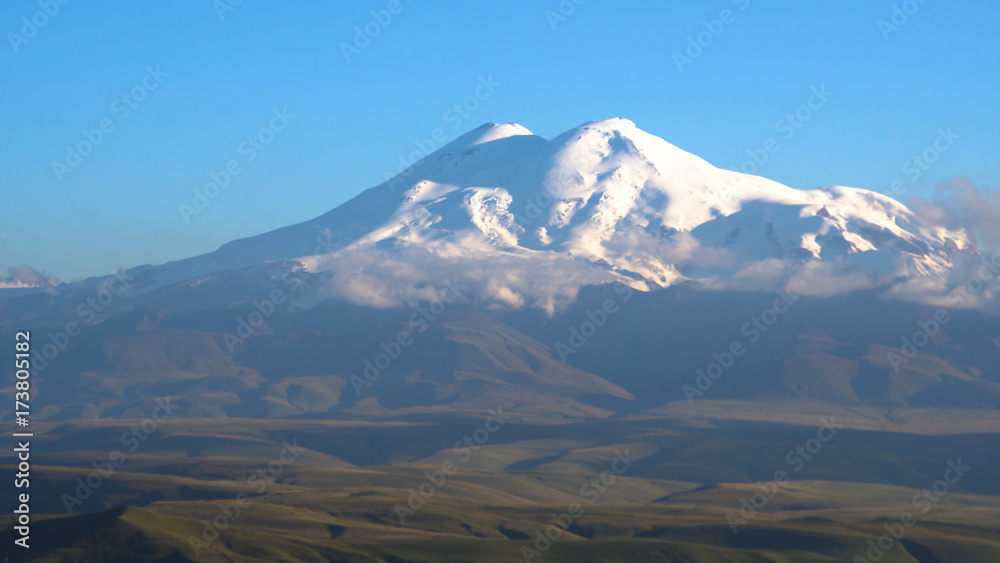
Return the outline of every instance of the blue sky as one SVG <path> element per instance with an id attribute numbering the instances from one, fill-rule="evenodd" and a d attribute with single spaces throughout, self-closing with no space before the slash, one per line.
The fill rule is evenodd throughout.
<path id="1" fill-rule="evenodd" d="M 0 266 L 27 264 L 65 280 L 108 273 L 113 268 L 163 262 L 213 250 L 224 242 L 315 217 L 385 179 L 385 174 L 441 128 L 449 140 L 485 122 L 518 122 L 546 138 L 590 120 L 621 116 L 718 166 L 736 169 L 771 137 L 779 146 L 758 173 L 800 189 L 839 183 L 886 192 L 894 180 L 902 181 L 901 199 L 930 193 L 936 182 L 960 174 L 987 188 L 997 187 L 1000 146 L 1000 52 L 997 41 L 998 2 L 964 0 L 807 2 L 743 0 L 612 2 L 598 0 L 485 3 L 440 1 L 264 2 L 247 0 L 222 13 L 218 7 L 237 0 L 149 2 L 9 1 L 0 4 L 3 129 L 0 133 Z M 193 193 L 232 162 L 237 165 L 228 186 L 200 212 L 185 221 L 177 206 L 193 203 Z M 903 171 L 909 159 L 934 146 L 940 128 L 957 134 L 919 175 Z M 448 109 L 475 94 L 482 80 L 493 82 L 475 109 L 464 116 Z M 808 117 L 792 134 L 778 122 L 797 110 Z M 67 157 L 66 146 L 88 145 L 96 145 L 87 156 Z M 833 95 L 822 103 L 810 93 L 821 86 Z M 378 31 L 357 41 L 355 27 Z M 356 45 L 347 61 L 342 44 Z"/>

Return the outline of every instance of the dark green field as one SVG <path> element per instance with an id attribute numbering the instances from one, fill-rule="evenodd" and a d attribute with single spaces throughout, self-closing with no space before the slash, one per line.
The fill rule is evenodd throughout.
<path id="1" fill-rule="evenodd" d="M 38 561 L 81 562 L 186 561 L 454 561 L 688 561 L 870 561 L 922 563 L 1000 561 L 1000 424 L 995 319 L 969 312 L 949 326 L 951 339 L 930 345 L 896 374 L 886 363 L 886 350 L 921 317 L 918 308 L 863 295 L 805 300 L 691 404 L 682 390 L 733 337 L 718 327 L 736 327 L 772 300 L 772 296 L 681 292 L 637 293 L 609 324 L 564 364 L 552 346 L 614 290 L 604 287 L 562 315 L 549 318 L 533 312 L 499 315 L 461 306 L 449 311 L 370 385 L 357 386 L 371 360 L 406 324 L 408 310 L 367 310 L 336 302 L 274 314 L 273 332 L 231 350 L 219 332 L 229 330 L 234 309 L 171 317 L 141 305 L 98 325 L 37 376 L 31 459 L 32 558 Z M 150 420 L 165 399 L 172 411 L 159 422 Z M 11 421 L 13 400 L 0 403 L 0 417 Z M 30 316 L 34 305 L 25 301 L 9 305 Z M 15 532 L 7 527 L 1 545 L 11 546 Z M 16 506 L 7 487 L 5 506 Z"/>
<path id="2" fill-rule="evenodd" d="M 163 421 L 133 453 L 119 439 L 136 420 L 47 422 L 34 445 L 32 561 L 317 561 L 457 561 L 732 562 L 868 561 L 870 544 L 908 512 L 916 519 L 879 559 L 885 562 L 971 562 L 1000 560 L 1000 454 L 995 447 L 998 434 L 977 432 L 975 420 L 937 434 L 921 427 L 935 412 L 898 411 L 897 423 L 829 408 L 840 428 L 809 460 L 785 457 L 817 434 L 822 405 L 786 405 L 785 412 L 803 419 L 784 424 L 738 419 L 738 405 L 706 402 L 702 413 L 737 413 L 710 419 L 677 405 L 678 416 L 651 416 L 559 423 L 511 415 L 474 450 L 452 446 L 484 425 L 482 416 L 413 411 L 403 418 L 357 421 L 186 419 Z M 943 477 L 949 459 L 970 467 L 943 495 L 915 504 L 913 496 Z M 115 449 L 125 457 L 109 476 L 97 478 L 91 463 L 106 460 Z M 741 501 L 763 490 L 771 493 L 758 512 L 741 511 Z M 74 515 L 66 515 L 65 500 L 75 495 L 88 497 L 72 504 Z M 789 474 L 787 482 L 767 484 L 779 469 Z M 2 542 L 11 546 L 14 531 L 6 529 Z M 76 490 L 90 472 L 92 487 Z M 409 497 L 422 487 L 427 498 Z"/>

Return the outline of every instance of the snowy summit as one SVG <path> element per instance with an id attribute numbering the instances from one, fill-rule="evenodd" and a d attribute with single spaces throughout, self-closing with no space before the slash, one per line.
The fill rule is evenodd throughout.
<path id="1" fill-rule="evenodd" d="M 572 300 L 582 286 L 615 282 L 648 291 L 685 281 L 735 289 L 761 289 L 783 285 L 814 292 L 850 290 L 896 279 L 940 273 L 972 245 L 967 234 L 922 223 L 913 212 L 895 200 L 868 190 L 838 186 L 798 190 L 761 177 L 723 170 L 643 130 L 625 118 L 589 122 L 547 141 L 518 123 L 487 124 L 470 131 L 387 182 L 374 187 L 316 219 L 224 245 L 213 253 L 156 267 L 133 269 L 148 290 L 277 261 L 312 272 L 331 272 L 331 293 L 365 305 L 389 306 L 421 297 L 420 289 L 457 277 L 471 284 L 478 300 L 499 307 L 535 306 L 551 311 Z"/>

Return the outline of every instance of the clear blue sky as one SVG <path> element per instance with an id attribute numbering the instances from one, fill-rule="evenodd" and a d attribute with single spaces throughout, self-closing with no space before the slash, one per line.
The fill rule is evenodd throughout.
<path id="1" fill-rule="evenodd" d="M 897 178 L 905 181 L 907 196 L 928 193 L 936 182 L 960 173 L 989 188 L 1000 184 L 1000 51 L 996 24 L 1000 19 L 1000 3 L 983 0 L 858 0 L 822 2 L 739 0 L 617 2 L 586 0 L 553 29 L 546 11 L 558 13 L 560 2 L 399 1 L 400 11 L 348 63 L 341 50 L 389 1 L 318 2 L 245 0 L 220 20 L 212 0 L 68 2 L 52 17 L 36 16 L 38 0 L 0 2 L 3 128 L 0 132 L 0 265 L 28 264 L 64 280 L 107 273 L 112 268 L 167 261 L 213 250 L 222 243 L 317 216 L 376 184 L 424 139 L 441 127 L 449 140 L 485 122 L 517 122 L 547 138 L 589 120 L 623 116 L 647 130 L 722 167 L 736 168 L 771 136 L 781 146 L 759 173 L 800 189 L 839 183 L 883 191 Z M 231 160 L 240 162 L 240 173 L 206 209 L 186 224 L 177 208 Z M 914 182 L 901 171 L 906 160 L 932 145 L 939 129 L 950 127 L 961 137 Z M 824 85 L 834 94 L 790 139 L 775 130 L 776 121 L 808 101 L 811 87 Z M 251 163 L 238 149 L 245 139 L 271 123 L 272 109 L 286 107 L 295 117 Z M 77 145 L 105 119 L 115 128 L 59 182 L 52 161 L 66 162 L 66 145 Z M 673 56 L 725 9 L 733 10 L 719 35 L 679 72 Z M 445 111 L 475 92 L 481 76 L 500 84 L 467 118 L 446 117 Z M 114 101 L 143 83 L 148 65 L 169 75 L 146 78 L 145 98 L 132 108 Z M 880 31 L 878 20 L 890 21 L 894 5 L 919 8 L 897 30 Z M 45 23 L 21 42 L 25 16 Z"/>

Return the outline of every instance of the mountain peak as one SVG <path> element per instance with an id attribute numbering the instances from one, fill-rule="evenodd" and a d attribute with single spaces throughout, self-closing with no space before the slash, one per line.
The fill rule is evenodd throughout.
<path id="1" fill-rule="evenodd" d="M 519 124 L 511 122 L 501 124 L 489 122 L 484 124 L 460 137 L 456 140 L 455 144 L 459 144 L 470 147 L 506 138 L 517 136 L 535 136 L 530 130 Z"/>
<path id="2" fill-rule="evenodd" d="M 593 120 L 584 124 L 579 128 L 621 129 L 638 129 L 638 126 L 632 120 L 622 117 L 616 117 L 602 120 Z"/>
<path id="3" fill-rule="evenodd" d="M 954 250 L 970 247 L 964 234 L 927 226 L 900 203 L 866 190 L 838 186 L 801 191 L 761 177 L 722 170 L 620 117 L 587 122 L 548 141 L 516 123 L 486 123 L 460 137 L 380 187 L 366 192 L 315 220 L 225 245 L 215 253 L 160 267 L 149 273 L 156 287 L 280 260 L 313 273 L 334 272 L 329 293 L 360 303 L 384 306 L 406 302 L 438 279 L 463 279 L 475 286 L 476 297 L 497 306 L 538 307 L 550 312 L 572 301 L 581 286 L 618 282 L 644 291 L 692 280 L 714 287 L 756 290 L 800 279 L 829 281 L 839 271 L 848 282 L 873 284 L 944 269 Z"/>

